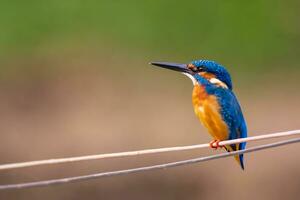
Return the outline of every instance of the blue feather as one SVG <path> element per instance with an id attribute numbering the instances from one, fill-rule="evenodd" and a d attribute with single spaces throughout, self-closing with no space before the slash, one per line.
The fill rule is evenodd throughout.
<path id="1" fill-rule="evenodd" d="M 229 138 L 227 139 L 234 139 L 243 138 L 247 137 L 247 130 L 246 123 L 243 116 L 242 111 L 239 104 L 237 99 L 233 92 L 231 90 L 227 90 L 219 87 L 219 88 L 214 90 L 214 95 L 217 96 L 218 101 L 221 108 L 221 114 L 224 120 L 228 126 L 230 130 Z M 245 149 L 246 145 L 245 141 L 244 143 L 240 143 L 238 149 L 236 149 L 236 145 L 232 145 L 231 147 L 235 150 L 241 150 Z M 244 169 L 244 163 L 243 154 L 239 155 L 241 167 Z"/>
<path id="2" fill-rule="evenodd" d="M 224 66 L 221 65 L 214 61 L 206 60 L 195 60 L 197 61 L 192 61 L 191 64 L 196 65 L 194 66 L 205 68 L 203 69 L 207 72 L 213 73 L 216 77 L 218 79 L 226 84 L 231 91 L 232 89 L 232 84 L 231 77 L 229 73 Z"/>
<path id="3" fill-rule="evenodd" d="M 210 83 L 208 80 L 197 74 L 195 74 L 194 77 L 201 85 L 205 86 L 206 91 L 209 95 L 213 95 L 216 96 L 221 109 L 220 111 L 223 119 L 229 128 L 229 140 L 232 139 L 244 138 L 247 137 L 247 130 L 246 123 L 244 119 L 242 111 L 238 101 L 235 95 L 232 90 L 216 86 L 216 85 Z M 240 150 L 245 149 L 246 145 L 245 141 L 244 143 L 240 143 L 238 149 L 236 149 L 236 145 L 231 145 L 232 149 L 235 150 Z M 242 153 L 239 157 L 241 167 L 244 169 L 244 162 L 243 155 Z"/>

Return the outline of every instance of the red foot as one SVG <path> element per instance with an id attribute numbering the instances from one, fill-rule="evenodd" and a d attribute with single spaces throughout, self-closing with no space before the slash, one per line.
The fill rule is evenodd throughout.
<path id="1" fill-rule="evenodd" d="M 210 147 L 216 150 L 216 149 L 226 147 L 224 145 L 220 145 L 218 144 L 222 141 L 220 140 L 213 140 L 209 143 L 210 145 Z"/>

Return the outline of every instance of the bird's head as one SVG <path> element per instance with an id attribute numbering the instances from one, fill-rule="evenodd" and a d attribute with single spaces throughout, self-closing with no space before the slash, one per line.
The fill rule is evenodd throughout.
<path id="1" fill-rule="evenodd" d="M 164 62 L 151 62 L 150 64 L 161 67 L 165 68 L 184 73 L 186 75 L 191 78 L 194 83 L 195 84 L 197 80 L 197 76 L 201 76 L 207 80 L 212 84 L 220 86 L 225 88 L 232 89 L 232 84 L 230 75 L 226 68 L 219 64 L 213 61 L 205 60 L 196 60 L 187 64 L 183 64 Z"/>

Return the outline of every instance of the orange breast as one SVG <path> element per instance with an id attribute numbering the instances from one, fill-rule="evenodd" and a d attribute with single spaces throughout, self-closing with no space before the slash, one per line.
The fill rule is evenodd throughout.
<path id="1" fill-rule="evenodd" d="M 228 127 L 225 122 L 224 122 L 220 113 L 220 107 L 217 100 L 215 96 L 207 94 L 204 87 L 198 84 L 197 83 L 194 87 L 192 97 L 192 101 L 194 108 L 195 113 L 198 118 L 199 118 L 201 123 L 208 129 L 208 131 L 214 139 L 220 140 L 224 140 L 228 139 L 229 135 Z"/>

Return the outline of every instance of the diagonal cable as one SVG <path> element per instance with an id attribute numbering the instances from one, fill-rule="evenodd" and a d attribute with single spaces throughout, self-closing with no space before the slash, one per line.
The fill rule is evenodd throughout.
<path id="1" fill-rule="evenodd" d="M 203 162 L 218 159 L 227 157 L 239 154 L 243 154 L 262 150 L 281 146 L 295 143 L 300 142 L 300 137 L 295 139 L 291 139 L 273 143 L 261 145 L 242 150 L 232 152 L 228 152 L 215 155 L 186 160 L 175 162 L 150 166 L 121 170 L 118 171 L 104 172 L 94 174 L 79 176 L 65 178 L 40 181 L 24 183 L 12 184 L 4 185 L 0 185 L 0 190 L 16 189 L 20 189 L 38 187 L 54 185 L 62 184 L 81 181 L 107 177 L 118 176 L 122 175 L 142 172 L 163 169 L 191 164 Z"/>
<path id="2" fill-rule="evenodd" d="M 13 169 L 20 168 L 36 166 L 42 165 L 46 165 L 64 163 L 83 161 L 92 160 L 96 160 L 100 159 L 109 158 L 125 157 L 142 155 L 146 154 L 150 154 L 168 152 L 180 151 L 196 149 L 205 148 L 210 147 L 210 144 L 202 144 L 186 146 L 172 147 L 154 149 L 150 149 L 134 151 L 121 152 L 104 154 L 100 154 L 84 156 L 73 157 L 63 158 L 51 159 L 34 161 L 15 163 L 4 164 L 0 165 L 0 171 L 3 170 Z M 255 136 L 250 137 L 231 140 L 221 141 L 218 145 L 227 145 L 239 143 L 243 142 L 247 142 L 274 138 L 290 136 L 296 135 L 300 135 L 300 130 L 294 130 L 290 131 L 280 132 L 270 134 L 266 134 Z"/>

